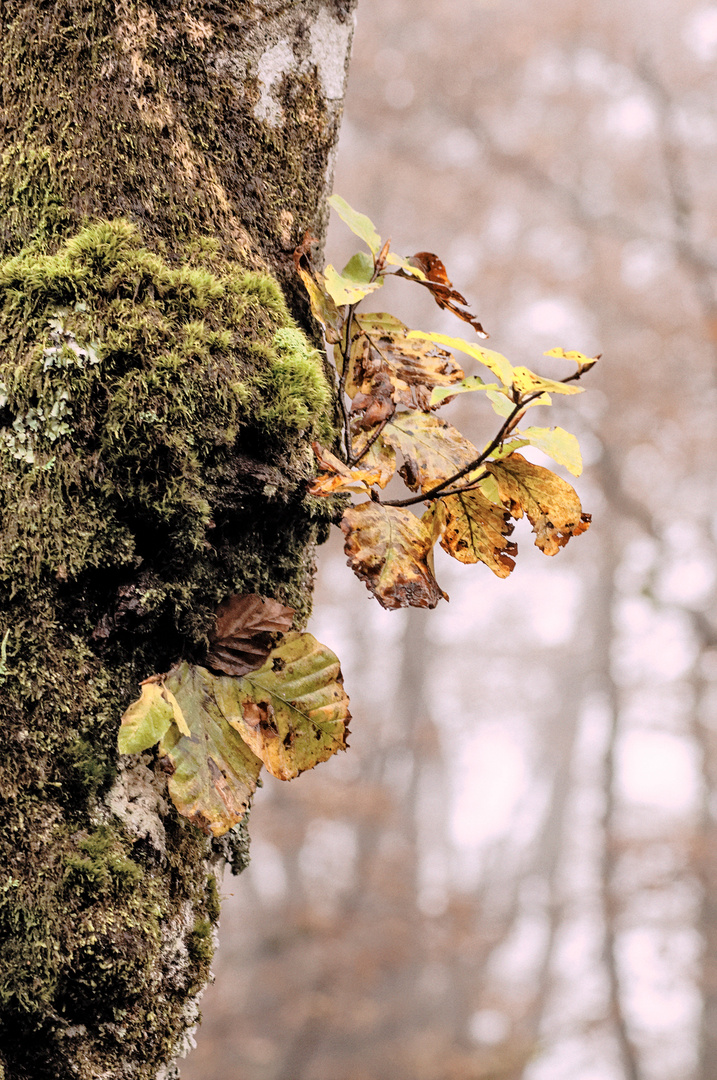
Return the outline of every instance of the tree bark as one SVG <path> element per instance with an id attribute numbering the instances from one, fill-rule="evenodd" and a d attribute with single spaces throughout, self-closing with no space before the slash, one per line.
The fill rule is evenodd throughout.
<path id="1" fill-rule="evenodd" d="M 209 977 L 219 903 L 213 866 L 223 858 L 241 870 L 248 845 L 241 827 L 218 842 L 175 813 L 153 754 L 118 759 L 117 725 L 140 680 L 184 657 L 200 659 L 218 601 L 232 592 L 260 592 L 294 606 L 300 626 L 309 614 L 314 545 L 325 537 L 330 511 L 304 495 L 312 437 L 331 438 L 335 399 L 320 357 L 299 327 L 308 313 L 292 275 L 291 253 L 308 228 L 322 240 L 356 0 L 216 3 L 0 0 L 0 669 L 3 750 L 0 783 L 0 1080 L 170 1078 L 198 1020 L 197 1000 Z"/>

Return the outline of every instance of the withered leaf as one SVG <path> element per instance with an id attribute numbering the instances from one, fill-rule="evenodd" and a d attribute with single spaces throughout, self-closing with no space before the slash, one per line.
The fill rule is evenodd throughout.
<path id="1" fill-rule="evenodd" d="M 215 686 L 216 699 L 224 715 L 270 772 L 279 779 L 289 780 L 346 747 L 350 716 L 348 698 L 344 690 L 339 661 L 334 653 L 308 633 L 291 632 L 284 637 L 262 668 L 240 679 L 217 679 Z"/>
<path id="2" fill-rule="evenodd" d="M 464 493 L 452 495 L 437 501 L 435 512 L 442 524 L 443 532 L 440 541 L 442 548 L 462 563 L 484 562 L 498 577 L 506 578 L 515 567 L 514 557 L 517 553 L 517 545 L 508 539 L 514 528 L 507 511 L 491 502 L 478 490 L 472 490 Z"/>
<path id="3" fill-rule="evenodd" d="M 271 598 L 264 598 L 255 594 L 234 594 L 221 604 L 217 611 L 216 626 L 209 635 L 210 645 L 205 664 L 212 669 L 229 675 L 240 676 L 261 666 L 265 661 L 275 641 L 275 635 L 285 633 L 292 625 L 294 610 Z"/>
<path id="4" fill-rule="evenodd" d="M 171 798 L 178 811 L 208 834 L 219 836 L 241 820 L 255 791 L 262 763 L 227 721 L 218 703 L 215 691 L 218 683 L 238 681 L 214 676 L 204 668 L 183 663 L 167 677 L 167 684 L 176 698 L 188 723 L 190 736 L 183 736 L 175 725 L 171 725 L 160 742 L 159 753 L 169 774 L 168 787 Z"/>
<path id="5" fill-rule="evenodd" d="M 370 501 L 347 509 L 340 524 L 346 538 L 344 549 L 348 557 L 348 563 L 354 572 L 367 586 L 384 608 L 394 609 L 408 606 L 434 608 L 441 597 L 448 599 L 436 582 L 431 566 L 433 539 L 432 533 L 424 522 L 403 508 L 385 506 Z"/>
<path id="6" fill-rule="evenodd" d="M 582 513 L 580 501 L 571 485 L 547 469 L 530 463 L 517 452 L 501 461 L 485 463 L 485 469 L 495 477 L 501 500 L 514 518 L 520 518 L 525 513 L 532 525 L 536 535 L 535 544 L 547 555 L 554 555 L 567 543 L 571 536 L 576 536 L 586 531 L 590 524 L 590 515 Z"/>
<path id="7" fill-rule="evenodd" d="M 309 493 L 315 496 L 323 496 L 338 492 L 361 492 L 366 494 L 373 484 L 386 485 L 381 483 L 385 470 L 380 467 L 372 467 L 365 461 L 358 467 L 349 467 L 329 451 L 318 444 L 313 442 L 312 447 L 321 472 L 318 478 L 312 482 L 308 489 Z"/>
<path id="8" fill-rule="evenodd" d="M 444 264 L 435 254 L 428 252 L 420 252 L 408 258 L 410 263 L 421 270 L 425 276 L 425 280 L 413 277 L 402 270 L 397 271 L 398 275 L 408 277 L 429 289 L 439 307 L 449 310 L 460 319 L 473 327 L 478 335 L 484 338 L 488 337 L 480 323 L 467 308 L 467 302 L 464 296 L 455 289 L 448 277 Z"/>
<path id="9" fill-rule="evenodd" d="M 354 455 L 359 461 L 359 468 L 375 476 L 372 482 L 381 488 L 385 488 L 392 478 L 396 470 L 396 454 L 394 448 L 385 443 L 380 433 L 369 446 L 369 442 L 377 432 L 377 428 L 363 432 L 360 432 L 354 442 L 353 449 Z M 368 450 L 364 449 L 368 445 Z"/>
<path id="10" fill-rule="evenodd" d="M 412 412 L 401 414 L 386 425 L 382 436 L 385 442 L 401 452 L 405 462 L 400 471 L 409 489 L 425 491 L 454 475 L 479 457 L 479 451 L 458 430 L 434 414 Z"/>
<path id="11" fill-rule="evenodd" d="M 365 335 L 397 378 L 410 386 L 424 386 L 430 388 L 458 382 L 464 377 L 464 373 L 456 363 L 451 353 L 427 338 L 419 339 L 409 337 L 409 329 L 398 319 L 387 313 L 356 314 L 355 321 L 361 334 Z"/>

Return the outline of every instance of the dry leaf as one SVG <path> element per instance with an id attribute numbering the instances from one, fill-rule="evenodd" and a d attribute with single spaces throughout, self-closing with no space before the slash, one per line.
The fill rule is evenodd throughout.
<path id="1" fill-rule="evenodd" d="M 294 609 L 283 605 L 275 600 L 252 594 L 235 594 L 222 603 L 217 611 L 216 625 L 210 636 L 210 645 L 205 664 L 212 669 L 229 675 L 240 676 L 261 666 L 265 661 L 275 641 L 275 635 L 285 633 L 292 626 Z"/>
<path id="2" fill-rule="evenodd" d="M 435 512 L 442 526 L 441 546 L 451 555 L 462 563 L 484 562 L 499 578 L 506 578 L 514 568 L 517 545 L 508 539 L 514 528 L 507 511 L 491 502 L 478 489 L 450 496 L 438 501 Z"/>
<path id="3" fill-rule="evenodd" d="M 420 252 L 408 258 L 410 263 L 421 270 L 425 276 L 425 281 L 411 276 L 411 280 L 415 280 L 430 289 L 438 306 L 450 311 L 460 319 L 471 325 L 479 336 L 484 338 L 489 337 L 477 319 L 466 307 L 467 302 L 464 296 L 455 289 L 448 277 L 444 264 L 435 254 L 428 252 Z M 399 275 L 409 277 L 404 271 L 398 270 Z"/>
<path id="4" fill-rule="evenodd" d="M 312 446 L 321 472 L 318 478 L 312 482 L 308 489 L 310 495 L 323 496 L 338 492 L 360 492 L 366 495 L 373 484 L 386 485 L 381 483 L 385 470 L 380 467 L 372 467 L 366 462 L 362 462 L 360 467 L 349 467 L 329 451 L 314 442 Z"/>
<path id="5" fill-rule="evenodd" d="M 448 599 L 436 582 L 430 563 L 433 545 L 433 536 L 425 523 L 405 509 L 386 506 L 372 502 L 365 502 L 346 510 L 340 525 L 346 537 L 345 548 L 349 565 L 357 576 L 362 579 L 384 608 L 393 609 L 407 606 L 433 608 L 441 597 Z"/>
<path id="6" fill-rule="evenodd" d="M 586 531 L 590 524 L 590 515 L 582 513 L 580 501 L 571 485 L 547 469 L 529 462 L 519 454 L 514 453 L 501 462 L 486 462 L 485 469 L 495 477 L 501 500 L 514 518 L 521 518 L 525 512 L 536 534 L 535 544 L 547 555 L 554 555 L 567 543 L 571 536 L 576 536 Z"/>

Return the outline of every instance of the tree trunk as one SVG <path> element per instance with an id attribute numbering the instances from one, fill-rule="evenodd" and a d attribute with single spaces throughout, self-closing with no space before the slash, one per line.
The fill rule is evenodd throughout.
<path id="1" fill-rule="evenodd" d="M 335 399 L 320 357 L 297 326 L 307 312 L 292 277 L 291 252 L 308 228 L 321 240 L 356 0 L 216 3 L 0 0 L 0 517 L 0 696 L 4 741 L 0 778 L 0 1079 L 169 1078 L 198 1018 L 197 1000 L 209 976 L 219 904 L 213 865 L 226 857 L 238 871 L 246 859 L 246 836 L 240 827 L 218 842 L 175 813 L 153 753 L 120 760 L 115 747 L 119 717 L 137 693 L 137 682 L 185 657 L 199 659 L 218 602 L 232 592 L 259 592 L 294 606 L 300 626 L 309 614 L 314 544 L 325 536 L 330 509 L 304 495 L 312 437 L 331 438 Z"/>

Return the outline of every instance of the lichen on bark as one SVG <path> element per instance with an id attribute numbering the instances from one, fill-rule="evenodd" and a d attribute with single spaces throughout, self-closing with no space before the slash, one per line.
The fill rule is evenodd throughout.
<path id="1" fill-rule="evenodd" d="M 323 203 L 337 133 L 354 0 L 237 4 L 75 0 L 7 0 L 0 8 L 0 696 L 4 743 L 0 774 L 0 1075 L 5 1080 L 107 1077 L 168 1080 L 198 1018 L 197 998 L 209 976 L 218 904 L 216 869 L 227 858 L 240 870 L 247 857 L 246 825 L 214 842 L 175 813 L 151 753 L 119 761 L 115 747 L 119 718 L 141 679 L 183 657 L 199 657 L 218 602 L 231 591 L 257 591 L 296 607 L 299 626 L 309 615 L 314 546 L 324 538 L 332 509 L 305 495 L 312 437 L 329 438 L 335 402 L 320 357 L 294 320 L 307 310 L 291 279 L 291 250 L 307 229 L 322 237 Z M 279 65 L 265 59 L 279 44 Z"/>

